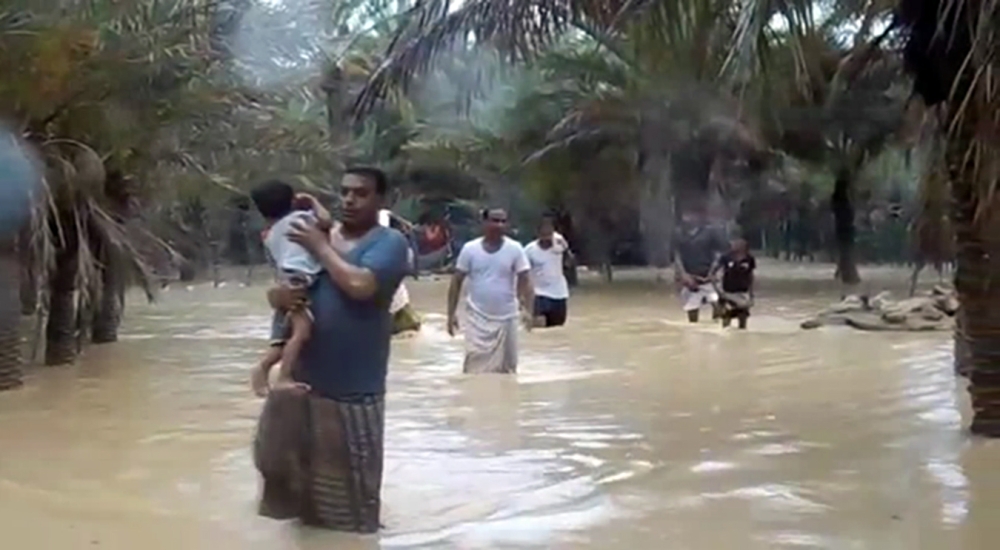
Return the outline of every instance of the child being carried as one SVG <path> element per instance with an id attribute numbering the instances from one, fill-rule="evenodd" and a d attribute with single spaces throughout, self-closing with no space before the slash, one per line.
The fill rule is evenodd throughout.
<path id="1" fill-rule="evenodd" d="M 289 184 L 272 179 L 251 191 L 251 199 L 267 223 L 263 238 L 265 251 L 277 270 L 280 285 L 298 288 L 310 288 L 324 268 L 305 248 L 289 239 L 288 233 L 295 222 L 315 223 L 322 231 L 328 231 L 332 225 L 330 214 L 315 198 L 307 194 L 296 194 Z M 310 337 L 313 319 L 307 305 L 290 311 L 275 311 L 274 322 L 277 328 L 274 334 L 284 334 L 283 338 L 271 342 L 267 353 L 255 369 L 252 378 L 253 391 L 259 396 L 265 396 L 268 390 L 268 377 L 270 369 L 280 361 L 281 369 L 274 388 L 295 386 L 292 373 L 305 343 Z"/>
<path id="2" fill-rule="evenodd" d="M 756 267 L 755 258 L 749 253 L 747 242 L 743 239 L 735 239 L 731 244 L 731 250 L 720 258 L 716 268 L 723 271 L 719 304 L 721 309 L 722 327 L 729 327 L 733 319 L 737 319 L 739 329 L 745 329 L 753 302 L 754 271 Z"/>

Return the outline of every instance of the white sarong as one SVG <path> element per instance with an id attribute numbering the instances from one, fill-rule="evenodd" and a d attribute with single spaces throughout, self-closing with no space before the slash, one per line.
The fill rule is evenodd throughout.
<path id="1" fill-rule="evenodd" d="M 712 283 L 705 283 L 698 286 L 697 290 L 692 290 L 685 286 L 681 290 L 681 296 L 684 311 L 694 311 L 699 309 L 705 304 L 716 304 L 719 300 L 719 295 L 715 287 Z"/>
<path id="2" fill-rule="evenodd" d="M 470 301 L 466 300 L 463 328 L 466 351 L 463 369 L 463 373 L 515 373 L 517 368 L 518 352 L 517 338 L 518 328 L 518 318 L 498 318 L 484 313 Z"/>

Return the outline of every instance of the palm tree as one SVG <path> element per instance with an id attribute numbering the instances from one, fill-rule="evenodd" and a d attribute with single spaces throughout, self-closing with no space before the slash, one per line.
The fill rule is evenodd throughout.
<path id="1" fill-rule="evenodd" d="M 121 194 L 109 172 L 141 173 L 155 163 L 150 154 L 160 137 L 154 130 L 168 118 L 181 116 L 185 100 L 205 91 L 194 80 L 211 60 L 204 54 L 213 3 L 205 0 L 178 0 L 148 4 L 90 0 L 78 3 L 71 14 L 64 13 L 60 2 L 32 2 L 6 13 L 2 23 L 0 66 L 6 73 L 19 75 L 0 84 L 4 116 L 21 124 L 16 128 L 39 153 L 44 162 L 48 199 L 41 201 L 39 232 L 21 241 L 28 279 L 23 298 L 28 307 L 37 295 L 30 284 L 41 279 L 47 296 L 46 363 L 57 364 L 73 361 L 98 301 L 106 308 L 119 308 L 115 300 L 97 300 L 98 296 L 122 295 L 120 267 L 141 266 L 141 261 L 122 227 Z M 96 316 L 109 321 L 99 328 L 98 339 L 109 339 L 118 314 Z M 101 279 L 111 291 L 101 293 Z"/>
<path id="2" fill-rule="evenodd" d="M 20 322 L 20 307 L 17 293 L 20 267 L 15 245 L 12 239 L 0 240 L 0 391 L 16 388 L 22 384 Z"/>
<path id="3" fill-rule="evenodd" d="M 996 192 L 1000 179 L 1000 155 L 997 150 L 998 125 L 996 115 L 1000 110 L 1000 72 L 996 55 L 1000 47 L 996 32 L 1000 25 L 1000 4 L 991 0 L 965 0 L 949 3 L 926 0 L 901 0 L 898 17 L 910 33 L 904 54 L 914 81 L 914 89 L 928 105 L 943 105 L 946 125 L 944 160 L 951 191 L 953 224 L 957 245 L 955 285 L 960 301 L 959 328 L 955 359 L 965 356 L 970 377 L 969 387 L 974 415 L 971 426 L 972 433 L 993 437 L 1000 437 L 1000 369 L 996 349 L 1000 342 L 1000 311 L 996 306 L 1000 301 L 1000 264 L 996 263 L 1000 255 L 1000 215 L 1000 196 Z"/>

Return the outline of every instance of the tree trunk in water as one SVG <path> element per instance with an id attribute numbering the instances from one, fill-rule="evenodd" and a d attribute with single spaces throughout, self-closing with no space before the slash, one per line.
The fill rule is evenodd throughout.
<path id="1" fill-rule="evenodd" d="M 591 219 L 591 222 L 586 224 L 583 231 L 588 235 L 587 244 L 588 267 L 595 268 L 609 283 L 613 278 L 612 259 L 612 248 L 614 245 L 614 240 L 611 236 L 605 229 L 605 225 L 602 221 Z"/>
<path id="2" fill-rule="evenodd" d="M 18 238 L 17 251 L 20 262 L 20 274 L 19 289 L 20 307 L 22 315 L 32 315 L 37 313 L 39 289 L 36 265 L 37 261 L 32 235 L 31 226 L 21 230 Z"/>
<path id="3" fill-rule="evenodd" d="M 835 182 L 835 186 L 831 199 L 831 208 L 833 213 L 838 256 L 836 274 L 839 281 L 846 287 L 852 287 L 860 283 L 860 276 L 857 268 L 855 252 L 855 213 L 851 195 L 852 175 L 847 169 L 838 172 Z"/>
<path id="4" fill-rule="evenodd" d="M 664 268 L 670 264 L 672 249 L 672 238 L 674 230 L 674 204 L 670 178 L 671 176 L 669 157 L 654 152 L 642 165 L 642 187 L 640 192 L 639 215 L 639 223 L 648 264 L 657 268 Z"/>
<path id="5" fill-rule="evenodd" d="M 956 312 L 955 319 L 956 323 L 953 336 L 953 353 L 954 367 L 956 374 L 960 376 L 969 377 L 971 364 L 970 349 L 964 331 L 963 313 L 961 308 Z"/>
<path id="6" fill-rule="evenodd" d="M 22 358 L 20 332 L 20 308 L 18 292 L 19 287 L 20 265 L 14 241 L 0 242 L 0 391 L 12 389 L 22 385 Z"/>
<path id="7" fill-rule="evenodd" d="M 974 130 L 971 123 L 959 125 L 959 129 L 949 136 L 946 159 L 951 183 L 954 227 L 957 247 L 955 285 L 959 297 L 961 330 L 968 353 L 964 367 L 970 379 L 969 388 L 973 413 L 971 433 L 991 437 L 1000 437 L 1000 306 L 1000 283 L 1000 244 L 995 235 L 998 204 L 982 205 L 981 200 L 997 200 L 992 197 L 982 197 L 975 174 L 976 167 L 967 154 Z M 982 206 L 987 206 L 989 212 L 984 212 L 982 219 L 977 219 L 977 211 Z"/>
<path id="8" fill-rule="evenodd" d="M 78 267 L 78 253 L 77 242 L 63 243 L 57 254 L 54 272 L 50 278 L 49 313 L 46 329 L 46 343 L 45 364 L 50 365 L 61 365 L 73 362 L 77 355 L 76 324 L 77 326 L 75 297 Z M 64 233 L 72 233 L 69 228 Z M 73 227 L 64 224 L 64 228 Z"/>
<path id="9" fill-rule="evenodd" d="M 104 267 L 101 271 L 100 291 L 92 322 L 92 330 L 91 339 L 92 343 L 97 344 L 116 342 L 118 338 L 118 330 L 120 325 L 123 308 L 122 298 L 122 283 L 119 270 L 111 263 L 106 262 Z"/>
<path id="10" fill-rule="evenodd" d="M 195 264 L 189 260 L 185 259 L 180 262 L 178 278 L 180 282 L 191 282 L 197 277 L 197 270 Z"/>

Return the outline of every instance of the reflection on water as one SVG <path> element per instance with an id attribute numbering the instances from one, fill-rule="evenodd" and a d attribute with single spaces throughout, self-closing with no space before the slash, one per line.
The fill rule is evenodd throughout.
<path id="1" fill-rule="evenodd" d="M 462 376 L 460 343 L 443 332 L 444 282 L 421 281 L 410 288 L 428 323 L 422 335 L 394 343 L 388 407 L 383 534 L 364 538 L 308 530 L 255 517 L 256 476 L 248 449 L 260 402 L 250 396 L 246 375 L 267 337 L 268 315 L 259 289 L 198 287 L 168 293 L 158 305 L 132 307 L 121 343 L 91 349 L 78 367 L 32 370 L 25 390 L 0 395 L 0 535 L 10 548 L 222 549 L 415 548 L 607 548 L 613 545 L 643 549 L 850 548 L 995 548 L 1000 502 L 996 444 L 968 440 L 961 430 L 965 394 L 951 371 L 948 335 L 868 334 L 836 329 L 799 332 L 797 319 L 832 299 L 816 293 L 826 281 L 763 282 L 762 299 L 746 332 L 682 323 L 675 299 L 666 288 L 631 281 L 583 289 L 572 302 L 570 326 L 524 336 L 520 376 Z"/>

